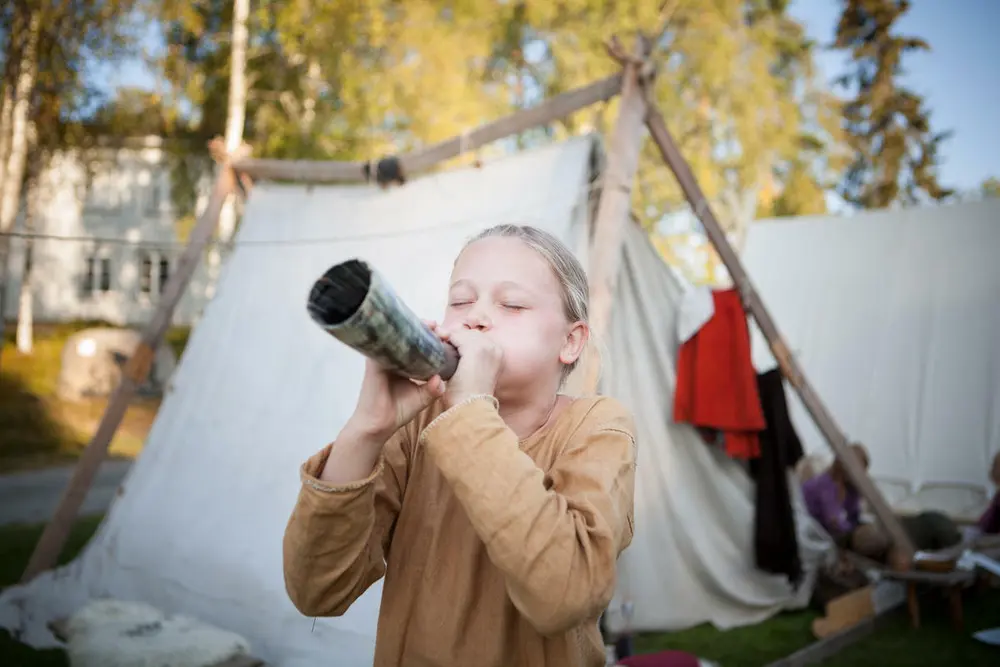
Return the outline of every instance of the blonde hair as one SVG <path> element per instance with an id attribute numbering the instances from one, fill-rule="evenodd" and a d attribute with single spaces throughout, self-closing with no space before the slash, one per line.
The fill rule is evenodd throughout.
<path id="1" fill-rule="evenodd" d="M 588 323 L 589 313 L 589 284 L 585 270 L 573 252 L 555 236 L 539 228 L 526 225 L 500 224 L 484 230 L 466 242 L 465 248 L 477 241 L 492 237 L 515 238 L 523 242 L 539 254 L 548 262 L 561 286 L 564 314 L 570 323 L 581 322 Z M 572 372 L 584 355 L 582 353 L 575 361 L 564 368 L 563 378 Z"/>

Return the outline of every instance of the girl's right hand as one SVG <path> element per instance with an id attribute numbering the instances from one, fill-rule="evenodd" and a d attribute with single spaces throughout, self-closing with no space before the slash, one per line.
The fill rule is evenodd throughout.
<path id="1" fill-rule="evenodd" d="M 365 372 L 357 405 L 349 422 L 350 432 L 362 434 L 374 440 L 385 441 L 400 428 L 409 422 L 444 393 L 444 383 L 438 375 L 423 383 L 418 383 L 387 371 L 370 359 L 366 359 Z M 435 322 L 425 322 L 432 330 L 436 330 Z"/>

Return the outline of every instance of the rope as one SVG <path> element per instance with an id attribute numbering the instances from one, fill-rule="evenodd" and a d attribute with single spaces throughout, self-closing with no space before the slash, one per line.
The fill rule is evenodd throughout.
<path id="1" fill-rule="evenodd" d="M 384 238 L 401 237 L 415 233 L 464 225 L 483 224 L 503 219 L 528 224 L 546 221 L 545 210 L 539 207 L 524 211 L 514 209 L 481 217 L 454 219 L 441 222 L 429 227 L 412 228 L 396 231 L 346 234 L 300 239 L 271 239 L 232 241 L 225 243 L 213 240 L 208 242 L 208 246 L 218 246 L 224 248 L 246 247 L 289 246 L 313 244 L 329 244 L 371 238 Z M 61 235 L 38 232 L 0 232 L 0 238 L 5 237 L 62 242 L 83 243 L 96 245 L 122 245 L 140 248 L 165 249 L 182 249 L 188 244 L 180 242 L 135 240 L 122 237 L 95 237 L 79 235 Z M 601 187 L 599 179 L 582 185 L 579 204 L 586 206 L 590 196 Z M 442 191 L 442 195 L 449 196 L 455 194 Z"/>

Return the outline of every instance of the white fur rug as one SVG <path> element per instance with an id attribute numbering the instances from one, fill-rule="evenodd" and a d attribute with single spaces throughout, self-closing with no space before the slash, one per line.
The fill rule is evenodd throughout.
<path id="1" fill-rule="evenodd" d="M 71 667 L 205 667 L 249 653 L 249 643 L 237 634 L 219 629 L 187 616 L 166 614 L 148 605 L 109 599 L 99 599 L 91 602 L 70 617 L 52 624 L 52 631 L 67 643 L 66 649 Z"/>

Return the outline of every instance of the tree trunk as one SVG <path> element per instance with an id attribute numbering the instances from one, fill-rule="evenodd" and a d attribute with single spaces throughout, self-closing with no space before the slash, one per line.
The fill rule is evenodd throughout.
<path id="1" fill-rule="evenodd" d="M 234 0 L 231 50 L 229 95 L 225 139 L 226 152 L 233 153 L 242 143 L 245 120 L 247 91 L 245 74 L 248 42 L 248 30 L 249 0 Z M 220 244 L 226 244 L 232 239 L 236 225 L 235 195 L 231 194 L 226 200 L 220 214 L 217 233 Z M 222 259 L 219 245 L 214 245 L 209 251 L 210 292 L 214 292 L 214 283 L 218 280 Z"/>
<path id="2" fill-rule="evenodd" d="M 17 76 L 11 113 L 11 126 L 9 152 L 3 179 L 0 183 L 3 199 L 0 209 L 0 231 L 8 231 L 12 226 L 16 218 L 20 203 L 20 192 L 22 187 L 28 148 L 28 116 L 32 93 L 34 89 L 37 64 L 37 51 L 40 28 L 41 12 L 35 12 L 32 16 Z"/>
<path id="3" fill-rule="evenodd" d="M 11 126 L 14 96 L 14 87 L 9 80 L 5 79 L 3 83 L 2 92 L 2 102 L 0 102 L 0 183 L 4 182 L 9 151 L 11 135 Z"/>
<path id="4" fill-rule="evenodd" d="M 21 354 L 30 355 L 33 350 L 33 279 L 34 239 L 25 237 L 25 250 L 19 299 L 16 333 L 16 348 Z M 42 162 L 42 158 L 37 149 L 37 128 L 33 120 L 29 124 L 29 141 L 31 148 L 25 192 L 25 206 L 24 229 L 26 233 L 31 233 L 36 227 L 38 200 L 37 190 Z"/>
<path id="5" fill-rule="evenodd" d="M 15 89 L 21 50 L 26 18 L 24 8 L 20 6 L 15 9 L 13 24 L 8 35 L 8 47 L 2 74 L 2 102 L 0 102 L 0 184 L 4 182 L 11 140 L 13 106 L 16 95 Z M 0 203 L 2 203 L 3 189 L 0 185 Z"/>
<path id="6" fill-rule="evenodd" d="M 16 333 L 16 343 L 17 349 L 21 354 L 30 355 L 33 350 L 33 293 L 32 282 L 33 272 L 32 267 L 33 239 L 26 239 L 24 266 L 20 292 Z"/>
<path id="7" fill-rule="evenodd" d="M 41 10 L 36 10 L 31 15 L 28 30 L 20 56 L 20 61 L 15 85 L 11 116 L 10 147 L 3 180 L 0 184 L 0 233 L 11 231 L 17 216 L 28 148 L 28 114 L 35 83 L 37 64 L 37 52 L 41 23 Z M 0 240 L 0 339 L 6 329 L 6 298 L 9 268 L 10 236 L 3 236 Z"/>

